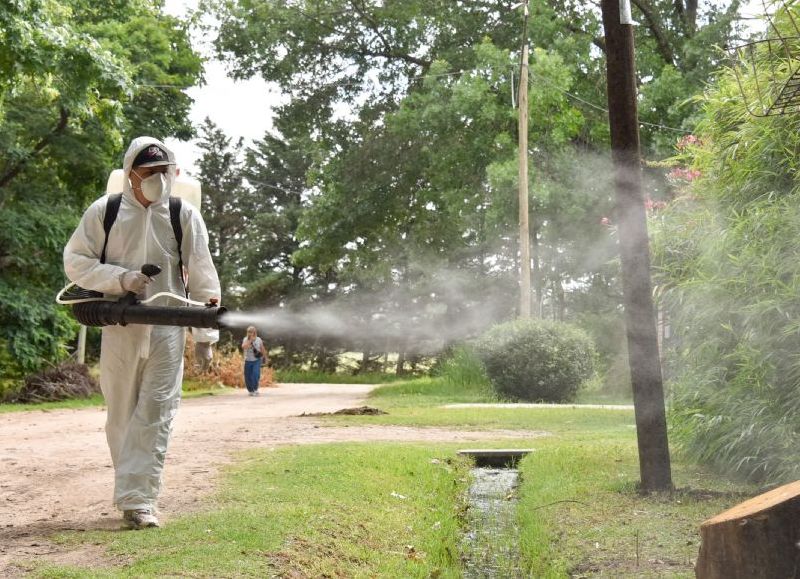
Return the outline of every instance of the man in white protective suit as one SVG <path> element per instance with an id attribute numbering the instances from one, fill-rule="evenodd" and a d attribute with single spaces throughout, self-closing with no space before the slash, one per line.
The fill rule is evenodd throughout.
<path id="1" fill-rule="evenodd" d="M 197 209 L 184 201 L 180 206 L 181 243 L 179 247 L 170 218 L 169 195 L 176 176 L 175 155 L 160 141 L 149 136 L 133 139 L 124 157 L 124 185 L 117 215 L 106 238 L 104 224 L 109 195 L 99 198 L 86 211 L 64 250 L 64 266 L 68 278 L 82 288 L 101 292 L 107 296 L 121 296 L 133 291 L 141 300 L 160 292 L 166 292 L 204 302 L 220 298 L 220 284 L 208 247 L 207 229 Z M 157 527 L 156 506 L 172 423 L 178 409 L 181 393 L 185 331 L 183 327 L 139 325 L 102 327 L 100 382 L 107 406 L 106 434 L 115 471 L 114 503 L 122 511 L 125 522 L 132 528 Z M 144 264 L 160 265 L 161 273 L 152 279 L 139 271 Z M 156 299 L 152 305 L 181 306 L 183 302 L 165 295 Z M 179 266 L 181 262 L 189 274 L 186 281 Z"/>

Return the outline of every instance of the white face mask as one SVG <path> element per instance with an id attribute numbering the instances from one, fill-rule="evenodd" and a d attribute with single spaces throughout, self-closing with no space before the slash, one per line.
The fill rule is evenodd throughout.
<path id="1" fill-rule="evenodd" d="M 165 174 L 159 173 L 155 173 L 150 176 L 142 180 L 140 185 L 143 196 L 150 202 L 155 202 L 162 198 L 164 191 L 168 189 L 168 186 Z"/>

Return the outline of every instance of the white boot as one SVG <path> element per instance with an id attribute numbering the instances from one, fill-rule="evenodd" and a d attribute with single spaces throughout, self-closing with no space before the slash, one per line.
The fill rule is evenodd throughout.
<path id="1" fill-rule="evenodd" d="M 151 509 L 136 509 L 134 510 L 125 510 L 123 513 L 123 518 L 130 528 L 135 529 L 141 529 L 151 527 L 159 527 L 159 523 L 157 518 L 153 513 Z"/>

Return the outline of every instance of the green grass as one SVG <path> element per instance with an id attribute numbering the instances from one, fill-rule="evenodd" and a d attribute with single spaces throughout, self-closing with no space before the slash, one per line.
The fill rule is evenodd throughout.
<path id="1" fill-rule="evenodd" d="M 184 517 L 155 532 L 92 532 L 62 537 L 67 542 L 86 542 L 106 545 L 111 559 L 126 562 L 124 568 L 98 569 L 41 566 L 34 570 L 39 577 L 157 577 L 178 575 L 200 577 L 376 577 L 459 577 L 458 547 L 461 501 L 467 482 L 468 462 L 456 458 L 452 445 L 339 444 L 316 445 L 247 452 L 245 460 L 230 470 L 211 512 Z"/>
<path id="2" fill-rule="evenodd" d="M 629 405 L 633 404 L 632 396 L 627 396 L 619 394 L 599 392 L 595 391 L 579 391 L 577 398 L 575 403 L 580 404 L 620 405 Z"/>
<path id="3" fill-rule="evenodd" d="M 380 387 L 370 396 L 370 404 L 387 411 L 387 415 L 331 418 L 338 422 L 483 429 L 519 429 L 548 431 L 552 436 L 525 441 L 491 441 L 468 445 L 483 448 L 525 446 L 538 449 L 520 464 L 522 483 L 520 490 L 521 573 L 533 577 L 589 576 L 599 572 L 614 577 L 693 577 L 692 560 L 697 557 L 699 523 L 759 491 L 751 486 L 735 484 L 688 463 L 673 459 L 673 479 L 678 490 L 675 494 L 640 495 L 636 489 L 639 474 L 633 410 L 523 408 L 515 409 L 443 409 L 440 405 L 451 402 L 492 402 L 492 395 L 479 387 L 457 389 L 438 378 Z M 618 403 L 622 400 L 595 400 L 602 403 Z"/>
<path id="4" fill-rule="evenodd" d="M 388 413 L 384 415 L 331 417 L 339 423 L 415 426 L 434 426 L 467 429 L 511 429 L 544 430 L 561 434 L 604 431 L 606 435 L 620 434 L 628 436 L 632 433 L 634 422 L 632 410 L 615 410 L 518 408 L 514 409 L 502 408 L 441 408 L 447 403 L 468 403 L 497 402 L 493 393 L 482 385 L 460 386 L 440 378 L 424 378 L 408 382 L 382 386 L 371 392 L 367 403 Z"/>
<path id="5" fill-rule="evenodd" d="M 621 578 L 659 577 L 694 577 L 693 562 L 697 557 L 699 545 L 698 527 L 702 521 L 759 492 L 756 488 L 732 483 L 689 464 L 673 460 L 673 480 L 678 491 L 671 493 L 640 494 L 637 490 L 639 475 L 635 441 L 632 436 L 627 439 L 607 440 L 542 440 L 537 451 L 519 463 L 522 480 L 518 517 L 522 547 L 522 567 L 527 576 L 547 578 L 602 576 Z"/>
<path id="6" fill-rule="evenodd" d="M 526 408 L 520 409 L 470 408 L 447 409 L 436 406 L 422 407 L 393 405 L 380 403 L 372 398 L 368 405 L 377 407 L 389 413 L 385 415 L 351 417 L 343 416 L 334 419 L 346 423 L 446 427 L 469 430 L 508 429 L 543 430 L 560 434 L 572 434 L 602 431 L 604 435 L 620 434 L 632 436 L 634 423 L 633 410 L 613 410 Z"/>
<path id="7" fill-rule="evenodd" d="M 591 379 L 578 391 L 576 402 L 580 404 L 632 404 L 633 394 L 629 387 L 626 389 L 617 384 L 612 384 L 605 382 L 601 376 L 596 375 Z M 620 392 L 625 390 L 625 393 Z"/>
<path id="8" fill-rule="evenodd" d="M 75 409 L 89 407 L 100 406 L 104 404 L 104 400 L 102 394 L 95 394 L 88 398 L 72 399 L 55 402 L 47 402 L 35 404 L 10 404 L 8 403 L 0 404 L 0 414 L 12 412 L 31 411 L 37 410 L 41 411 L 45 411 L 65 409 Z"/>
<path id="9" fill-rule="evenodd" d="M 392 405 L 400 406 L 437 405 L 447 403 L 496 402 L 497 398 L 489 387 L 479 384 L 460 384 L 441 378 L 426 377 L 414 380 L 383 386 L 370 393 L 370 399 L 384 401 Z"/>
<path id="10" fill-rule="evenodd" d="M 334 374 L 308 370 L 286 369 L 278 369 L 275 374 L 275 380 L 279 383 L 330 383 L 353 384 L 381 384 L 407 380 L 407 377 L 398 376 L 394 374 L 381 373 L 347 374 L 338 373 Z"/>
<path id="11" fill-rule="evenodd" d="M 426 379 L 380 387 L 369 402 L 390 412 L 383 416 L 329 417 L 329 424 L 395 424 L 413 426 L 447 426 L 452 428 L 545 430 L 551 436 L 513 439 L 498 439 L 466 444 L 339 444 L 298 446 L 250 452 L 226 474 L 220 494 L 209 501 L 207 513 L 180 517 L 159 531 L 134 533 L 100 532 L 65 534 L 62 541 L 105 545 L 114 567 L 99 569 L 71 568 L 32 563 L 36 575 L 46 577 L 152 577 L 182 575 L 201 577 L 231 576 L 332 577 L 460 577 L 461 567 L 458 544 L 464 530 L 464 495 L 469 482 L 466 464 L 457 458 L 456 451 L 464 446 L 485 448 L 520 447 L 536 449 L 519 464 L 521 476 L 517 514 L 519 541 L 518 576 L 542 578 L 590 577 L 693 577 L 692 561 L 697 557 L 699 523 L 759 491 L 752 487 L 737 485 L 673 458 L 673 475 L 678 492 L 643 496 L 636 491 L 639 474 L 633 412 L 625 410 L 577 409 L 449 410 L 439 407 L 444 402 L 490 401 L 492 396 L 479 386 L 456 387 L 445 379 Z"/>
<path id="12" fill-rule="evenodd" d="M 66 400 L 54 402 L 47 402 L 35 404 L 0 404 L 0 414 L 13 412 L 34 411 L 47 411 L 69 409 L 75 409 L 102 406 L 106 403 L 101 393 L 87 398 Z M 225 391 L 227 389 L 216 388 L 187 389 L 187 386 L 195 388 L 186 380 L 182 394 L 182 399 L 188 399 L 207 396 L 213 396 Z"/>

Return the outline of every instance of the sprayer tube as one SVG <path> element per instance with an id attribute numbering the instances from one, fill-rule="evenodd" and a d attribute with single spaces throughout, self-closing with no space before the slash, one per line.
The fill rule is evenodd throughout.
<path id="1" fill-rule="evenodd" d="M 94 302 L 79 303 L 73 306 L 73 312 L 76 319 L 81 323 L 87 326 L 97 326 L 139 324 L 144 324 L 203 328 L 221 328 L 219 317 L 227 311 L 225 307 L 182 307 L 148 306 L 99 301 Z"/>

